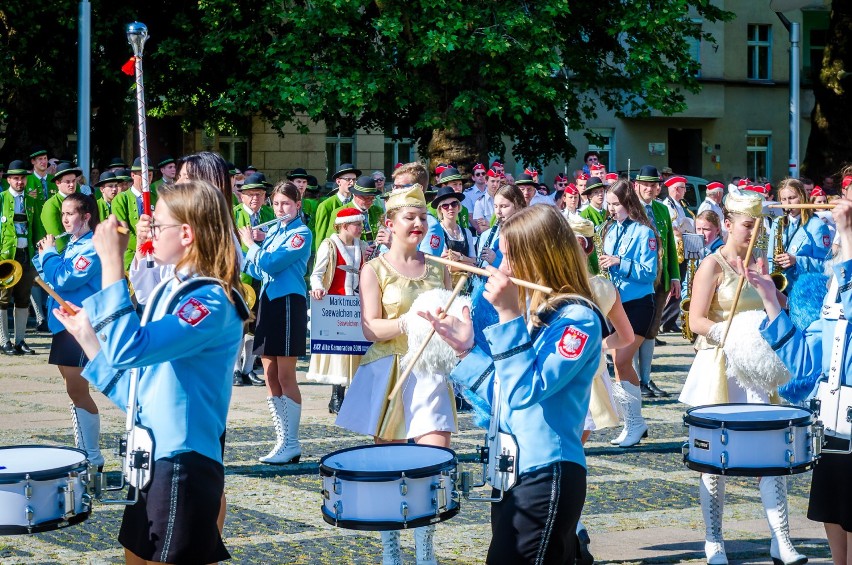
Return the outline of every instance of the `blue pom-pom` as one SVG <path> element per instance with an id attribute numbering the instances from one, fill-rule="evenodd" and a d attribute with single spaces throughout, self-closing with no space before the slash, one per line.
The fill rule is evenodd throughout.
<path id="1" fill-rule="evenodd" d="M 822 304 L 827 292 L 828 277 L 821 273 L 805 273 L 798 278 L 790 291 L 788 299 L 791 320 L 799 330 L 804 331 L 808 326 L 819 318 Z"/>
<path id="2" fill-rule="evenodd" d="M 499 322 L 499 317 L 495 309 L 483 296 L 485 285 L 485 278 L 477 276 L 473 281 L 471 296 L 472 311 L 471 314 L 474 332 L 474 343 L 491 356 L 490 347 L 483 333 L 484 329 Z"/>

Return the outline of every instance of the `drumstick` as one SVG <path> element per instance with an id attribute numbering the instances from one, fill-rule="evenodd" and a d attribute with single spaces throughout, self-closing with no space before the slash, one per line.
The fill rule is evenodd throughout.
<path id="1" fill-rule="evenodd" d="M 832 209 L 838 205 L 834 203 L 816 204 L 812 203 L 798 204 L 788 204 L 775 203 L 767 205 L 768 208 L 794 209 L 803 210 L 807 209 L 814 210 L 827 210 Z"/>
<path id="2" fill-rule="evenodd" d="M 405 382 L 410 375 L 416 363 L 422 355 L 435 333 L 434 326 L 421 345 L 400 376 L 396 384 L 388 396 L 389 400 L 398 394 L 401 390 Z M 438 319 L 443 319 L 457 296 L 467 284 L 468 274 L 462 274 L 442 310 Z"/>
<path id="3" fill-rule="evenodd" d="M 463 263 L 450 260 L 437 256 L 426 254 L 426 259 L 462 270 L 490 278 L 491 273 L 486 270 Z M 552 288 L 512 277 L 508 277 L 515 285 L 524 287 L 533 290 L 537 290 L 547 294 L 553 294 L 554 292 Z"/>
<path id="4" fill-rule="evenodd" d="M 70 316 L 74 316 L 76 313 L 70 306 L 67 302 L 62 299 L 57 293 L 38 276 L 37 275 L 33 281 L 40 286 L 63 308 Z"/>
<path id="5" fill-rule="evenodd" d="M 725 342 L 730 329 L 731 325 L 745 281 L 745 272 L 739 278 L 734 298 L 727 318 L 719 345 L 720 350 L 724 347 Z M 761 220 L 755 218 L 755 223 L 743 265 L 746 270 L 752 257 L 755 244 L 758 238 L 758 234 L 762 226 Z"/>

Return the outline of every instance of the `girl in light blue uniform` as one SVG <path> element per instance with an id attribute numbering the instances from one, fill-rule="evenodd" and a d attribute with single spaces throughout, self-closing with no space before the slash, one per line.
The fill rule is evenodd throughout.
<path id="1" fill-rule="evenodd" d="M 155 260 L 161 265 L 174 264 L 176 275 L 161 282 L 149 298 L 149 323 L 141 326 L 124 279 L 123 254 L 128 241 L 117 234 L 118 222 L 113 215 L 99 226 L 93 240 L 103 266 L 103 290 L 83 301 L 83 309 L 73 317 L 54 309 L 57 319 L 73 334 L 90 360 L 82 375 L 125 411 L 134 367 L 141 371 L 138 392 L 138 424 L 152 430 L 154 445 L 150 484 L 139 492 L 139 502 L 126 508 L 118 540 L 125 547 L 127 562 L 210 563 L 230 558 L 218 530 L 217 519 L 222 506 L 224 486 L 223 449 L 233 366 L 242 338 L 242 327 L 249 314 L 242 297 L 236 247 L 231 230 L 231 208 L 220 191 L 206 183 L 195 181 L 162 187 L 151 227 Z"/>
<path id="2" fill-rule="evenodd" d="M 495 223 L 481 234 L 477 239 L 475 256 L 494 267 L 499 268 L 503 258 L 499 248 L 499 232 L 502 223 L 514 214 L 527 206 L 522 192 L 514 186 L 505 184 L 500 186 L 494 196 L 494 213 Z"/>
<path id="3" fill-rule="evenodd" d="M 774 246 L 780 225 L 784 224 L 782 240 L 783 249 L 773 257 L 769 257 L 769 270 L 772 271 L 776 264 L 782 269 L 788 283 L 785 293 L 789 295 L 798 277 L 805 272 L 822 273 L 824 263 L 830 253 L 832 240 L 828 226 L 810 210 L 801 210 L 791 209 L 783 216 L 774 222 L 770 234 L 769 243 L 770 255 L 774 250 Z M 786 178 L 778 186 L 778 200 L 783 204 L 805 204 L 809 202 L 803 185 L 798 179 Z"/>
<path id="4" fill-rule="evenodd" d="M 491 267 L 484 297 L 496 308 L 500 321 L 483 332 L 490 346 L 491 356 L 474 344 L 472 324 L 467 310 L 461 319 L 450 316 L 440 320 L 428 313 L 423 314 L 462 360 L 449 377 L 468 388 L 492 409 L 495 387 L 499 388 L 499 431 L 514 435 L 518 445 L 518 481 L 492 509 L 492 538 L 486 562 L 491 564 L 548 563 L 574 563 L 577 546 L 576 525 L 585 499 L 586 473 L 581 437 L 590 399 L 591 384 L 601 359 L 603 317 L 593 304 L 585 258 L 567 222 L 553 206 L 533 206 L 517 213 L 503 225 L 500 247 L 505 259 L 499 271 Z M 559 289 L 552 297 L 519 288 L 508 280 L 508 274 Z M 552 243 L 542 248 L 541 241 Z"/>
<path id="5" fill-rule="evenodd" d="M 658 236 L 639 199 L 626 180 L 619 180 L 607 191 L 606 200 L 610 220 L 601 226 L 601 237 L 603 241 L 603 255 L 598 258 L 602 273 L 606 272 L 618 291 L 626 314 L 634 334 L 632 345 L 615 350 L 614 365 L 616 382 L 614 395 L 621 405 L 625 416 L 625 426 L 621 433 L 609 442 L 614 445 L 629 447 L 637 444 L 643 437 L 647 437 L 648 428 L 641 413 L 641 395 L 638 376 L 633 364 L 633 357 L 645 339 L 654 317 L 654 289 L 659 270 Z"/>
<path id="6" fill-rule="evenodd" d="M 254 339 L 254 354 L 261 356 L 266 378 L 267 400 L 277 437 L 277 442 L 271 451 L 259 460 L 264 463 L 281 464 L 300 461 L 301 449 L 299 439 L 299 427 L 301 412 L 301 396 L 296 379 L 296 358 L 306 355 L 307 311 L 305 275 L 312 248 L 312 232 L 301 220 L 301 191 L 291 182 L 278 182 L 271 194 L 272 207 L 277 218 L 290 217 L 272 226 L 261 243 L 255 242 L 249 225 L 238 229 L 243 245 L 247 247 L 244 271 L 262 282 L 259 298 L 258 318 Z"/>
<path id="7" fill-rule="evenodd" d="M 47 235 L 38 245 L 39 252 L 33 262 L 43 280 L 64 299 L 78 304 L 101 289 L 101 263 L 95 251 L 92 241 L 93 230 L 100 220 L 94 199 L 80 193 L 74 193 L 65 197 L 61 205 L 61 222 L 68 239 L 61 238 L 65 246 L 60 254 L 57 250 L 54 235 Z M 72 420 L 76 446 L 85 451 L 91 464 L 98 467 L 104 465 L 104 458 L 99 447 L 100 419 L 98 408 L 90 393 L 88 383 L 82 376 L 82 371 L 88 360 L 80 345 L 65 329 L 52 311 L 59 306 L 51 296 L 47 303 L 48 327 L 52 335 L 49 364 L 57 365 L 71 402 Z"/>

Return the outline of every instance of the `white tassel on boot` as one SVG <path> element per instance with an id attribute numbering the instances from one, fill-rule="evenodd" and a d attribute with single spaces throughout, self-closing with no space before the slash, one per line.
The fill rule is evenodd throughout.
<path id="1" fill-rule="evenodd" d="M 268 454 L 258 459 L 263 463 L 277 463 L 276 455 L 283 449 L 285 442 L 285 434 L 283 421 L 283 413 L 284 409 L 283 402 L 283 397 L 277 396 L 266 397 L 276 435 L 276 444 Z"/>
<path id="2" fill-rule="evenodd" d="M 631 397 L 626 406 L 627 410 L 627 414 L 625 418 L 625 427 L 627 431 L 626 437 L 618 445 L 621 447 L 630 447 L 639 443 L 643 437 L 647 437 L 648 431 L 648 427 L 641 413 L 641 394 L 640 387 L 627 382 L 621 382 L 622 387 L 626 393 Z"/>
<path id="3" fill-rule="evenodd" d="M 725 490 L 725 477 L 705 473 L 701 473 L 699 484 L 699 496 L 705 527 L 705 552 L 708 565 L 727 565 L 728 561 L 725 552 L 722 530 Z"/>
<path id="4" fill-rule="evenodd" d="M 81 408 L 75 407 L 72 402 L 71 406 L 72 418 L 76 447 L 86 452 L 88 460 L 93 467 L 103 467 L 105 460 L 99 447 L 100 423 L 100 418 L 99 414 L 92 414 Z"/>
<path id="5" fill-rule="evenodd" d="M 622 443 L 627 436 L 628 430 L 627 425 L 628 405 L 630 401 L 631 397 L 624 389 L 620 380 L 613 383 L 612 389 L 613 397 L 618 404 L 617 408 L 618 408 L 619 415 L 625 423 L 623 428 L 619 435 L 611 440 L 610 439 L 610 444 L 615 445 Z"/>
<path id="6" fill-rule="evenodd" d="M 403 565 L 400 541 L 400 532 L 395 530 L 393 531 L 380 531 L 382 543 L 382 565 Z"/>
<path id="7" fill-rule="evenodd" d="M 775 565 L 801 565 L 808 562 L 808 558 L 797 552 L 790 539 L 789 530 L 786 477 L 782 476 L 760 478 L 759 485 L 760 492 L 771 534 L 770 555 Z"/>
<path id="8" fill-rule="evenodd" d="M 416 565 L 437 565 L 437 560 L 434 551 L 434 544 L 433 540 L 435 529 L 435 525 L 414 528 Z"/>

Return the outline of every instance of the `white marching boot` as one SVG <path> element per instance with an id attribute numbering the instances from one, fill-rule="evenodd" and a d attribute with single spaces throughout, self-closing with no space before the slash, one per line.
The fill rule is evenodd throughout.
<path id="1" fill-rule="evenodd" d="M 382 543 L 382 565 L 403 565 L 400 541 L 400 532 L 396 530 L 392 531 L 380 531 Z"/>
<path id="2" fill-rule="evenodd" d="M 725 490 L 725 477 L 721 476 L 701 473 L 699 484 L 699 496 L 705 527 L 705 551 L 707 563 L 711 565 L 727 565 L 728 561 L 725 552 L 722 530 Z"/>
<path id="3" fill-rule="evenodd" d="M 618 436 L 610 440 L 610 445 L 619 445 L 627 436 L 627 417 L 628 411 L 627 407 L 630 400 L 630 395 L 623 389 L 621 381 L 614 381 L 612 388 L 613 398 L 616 399 L 619 416 L 625 423 L 622 430 Z"/>
<path id="4" fill-rule="evenodd" d="M 299 428 L 301 412 L 301 406 L 291 399 L 285 396 L 271 397 L 267 399 L 269 403 L 278 440 L 272 451 L 264 457 L 260 458 L 261 463 L 276 464 L 298 463 L 301 455 L 301 449 L 299 439 Z"/>
<path id="5" fill-rule="evenodd" d="M 99 414 L 92 414 L 81 408 L 76 407 L 71 403 L 72 421 L 76 447 L 86 452 L 88 460 L 93 467 L 103 467 L 105 460 L 99 447 L 100 423 L 100 418 Z"/>
<path id="6" fill-rule="evenodd" d="M 434 545 L 433 540 L 435 529 L 435 525 L 414 528 L 416 565 L 437 565 L 437 560 L 434 551 Z"/>
<path id="7" fill-rule="evenodd" d="M 643 437 L 647 437 L 648 431 L 648 427 L 641 413 L 641 394 L 640 387 L 627 382 L 622 381 L 621 385 L 624 391 L 629 395 L 629 399 L 626 403 L 625 425 L 626 435 L 623 440 L 619 443 L 619 447 L 630 447 L 639 443 Z"/>
<path id="8" fill-rule="evenodd" d="M 789 536 L 789 529 L 787 495 L 786 477 L 780 476 L 760 478 L 759 485 L 760 492 L 771 534 L 770 555 L 775 565 L 801 565 L 808 562 L 808 558 L 797 552 L 792 543 Z"/>

